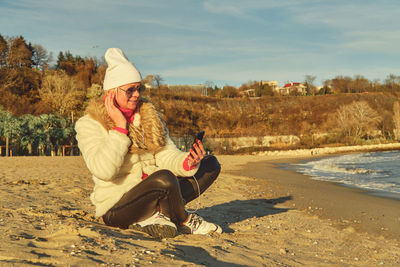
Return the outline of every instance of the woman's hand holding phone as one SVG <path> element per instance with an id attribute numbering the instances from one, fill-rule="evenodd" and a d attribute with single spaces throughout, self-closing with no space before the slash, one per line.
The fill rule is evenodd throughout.
<path id="1" fill-rule="evenodd" d="M 190 152 L 188 159 L 188 163 L 189 167 L 196 166 L 197 166 L 204 157 L 206 154 L 205 150 L 203 146 L 202 141 L 197 139 L 194 143 Z"/>

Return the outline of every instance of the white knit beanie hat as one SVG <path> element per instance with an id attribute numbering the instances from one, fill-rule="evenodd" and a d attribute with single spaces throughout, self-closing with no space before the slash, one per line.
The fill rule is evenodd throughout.
<path id="1" fill-rule="evenodd" d="M 142 80 L 141 75 L 134 65 L 130 62 L 124 54 L 121 49 L 117 48 L 109 48 L 105 54 L 105 59 L 108 66 L 106 70 L 103 86 L 103 90 L 108 90 L 120 86 L 131 83 L 141 82 Z"/>

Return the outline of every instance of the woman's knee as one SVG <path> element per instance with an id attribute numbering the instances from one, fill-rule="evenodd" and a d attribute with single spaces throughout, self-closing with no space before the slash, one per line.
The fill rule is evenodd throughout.
<path id="1" fill-rule="evenodd" d="M 155 186 L 162 188 L 169 188 L 177 186 L 179 186 L 177 178 L 171 171 L 164 169 L 166 170 L 160 170 L 153 174 L 154 176 L 154 181 L 157 185 Z"/>
<path id="2" fill-rule="evenodd" d="M 200 165 L 199 169 L 195 175 L 196 178 L 200 179 L 204 178 L 210 181 L 207 183 L 212 183 L 218 176 L 220 172 L 221 168 L 219 163 L 216 157 L 212 155 L 211 155 L 204 157 Z"/>
<path id="3" fill-rule="evenodd" d="M 210 156 L 206 156 L 201 163 L 201 164 L 205 165 L 205 168 L 207 172 L 211 172 L 215 174 L 216 174 L 217 177 L 221 170 L 221 167 L 218 160 L 217 159 L 214 155 L 208 155 Z"/>

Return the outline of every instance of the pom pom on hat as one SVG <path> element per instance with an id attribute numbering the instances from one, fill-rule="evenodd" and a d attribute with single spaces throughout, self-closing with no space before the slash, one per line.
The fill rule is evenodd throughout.
<path id="1" fill-rule="evenodd" d="M 120 86 L 131 83 L 141 82 L 142 80 L 141 75 L 134 65 L 130 62 L 124 54 L 121 49 L 117 48 L 109 48 L 105 54 L 105 59 L 108 66 L 106 70 L 103 86 L 103 90 L 108 90 Z"/>

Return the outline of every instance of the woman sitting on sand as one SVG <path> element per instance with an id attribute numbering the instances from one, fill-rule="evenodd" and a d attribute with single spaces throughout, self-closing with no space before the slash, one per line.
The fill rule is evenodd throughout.
<path id="1" fill-rule="evenodd" d="M 106 225 L 125 229 L 129 228 L 141 230 L 155 237 L 174 237 L 178 232 L 196 234 L 221 233 L 222 229 L 216 224 L 208 222 L 195 213 L 189 214 L 185 209 L 185 204 L 200 196 L 213 182 L 220 173 L 220 165 L 214 156 L 206 156 L 201 140 L 194 145 L 189 154 L 178 150 L 170 138 L 164 123 L 153 105 L 140 97 L 142 86 L 140 73 L 119 48 L 109 48 L 104 56 L 108 65 L 104 80 L 105 97 L 90 103 L 86 111 L 87 115 L 78 120 L 75 127 L 77 133 L 76 138 L 86 164 L 92 174 L 95 185 L 94 190 L 90 197 L 92 202 L 96 207 L 96 215 L 101 216 Z"/>

